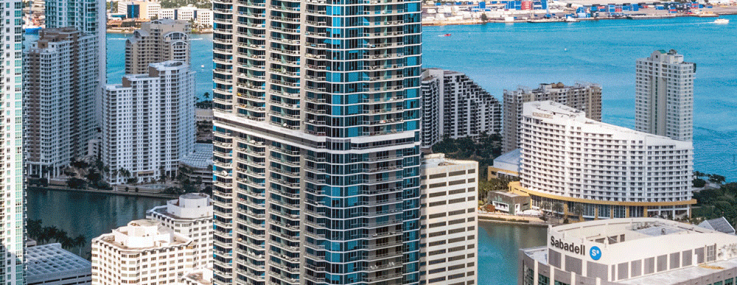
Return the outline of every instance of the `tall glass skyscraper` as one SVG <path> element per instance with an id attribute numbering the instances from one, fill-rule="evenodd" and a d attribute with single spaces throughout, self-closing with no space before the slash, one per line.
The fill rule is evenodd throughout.
<path id="1" fill-rule="evenodd" d="M 220 284 L 419 284 L 420 200 L 420 105 L 421 43 L 420 0 L 214 0 L 214 176 L 214 283 Z"/>
<path id="2" fill-rule="evenodd" d="M 3 107 L 0 117 L 1 124 L 0 131 L 0 182 L 1 195 L 0 217 L 2 221 L 0 225 L 0 284 L 24 284 L 24 253 L 25 231 L 24 227 L 26 202 L 24 193 L 23 162 L 23 93 L 23 61 L 22 56 L 23 44 L 22 13 L 23 3 L 19 0 L 0 0 L 0 77 L 0 103 Z"/>

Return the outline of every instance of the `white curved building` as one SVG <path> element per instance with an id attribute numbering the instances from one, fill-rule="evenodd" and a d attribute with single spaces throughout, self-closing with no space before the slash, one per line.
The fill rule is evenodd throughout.
<path id="1" fill-rule="evenodd" d="M 694 203 L 691 190 L 692 170 L 692 142 L 678 141 L 665 137 L 653 135 L 595 121 L 585 117 L 585 113 L 555 102 L 544 101 L 527 103 L 524 107 L 520 138 L 521 143 L 520 182 L 511 184 L 514 188 L 531 196 L 533 209 L 545 201 L 564 204 L 563 212 L 568 214 L 578 204 L 582 205 L 584 218 L 610 218 L 637 217 L 658 215 L 673 216 L 688 214 L 690 204 Z"/>
<path id="2" fill-rule="evenodd" d="M 190 44 L 189 33 L 191 29 L 189 22 L 169 19 L 161 19 L 141 24 L 141 29 L 135 31 L 132 37 L 127 40 L 125 53 L 126 59 L 125 74 L 141 74 L 148 73 L 149 64 L 167 61 L 179 61 L 190 64 Z"/>

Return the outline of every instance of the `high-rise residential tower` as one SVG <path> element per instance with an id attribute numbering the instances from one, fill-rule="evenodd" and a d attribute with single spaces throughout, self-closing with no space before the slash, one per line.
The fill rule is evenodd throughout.
<path id="1" fill-rule="evenodd" d="M 189 33 L 191 29 L 189 22 L 169 19 L 161 19 L 148 22 L 142 23 L 141 28 L 135 31 L 132 37 L 126 41 L 125 57 L 126 59 L 125 74 L 140 74 L 147 73 L 150 64 L 160 62 L 175 60 L 190 64 L 190 46 Z"/>
<path id="2" fill-rule="evenodd" d="M 94 114 L 95 122 L 101 122 L 102 118 L 102 91 L 106 83 L 106 23 L 107 17 L 105 0 L 45 0 L 45 22 L 46 28 L 54 28 L 73 27 L 84 34 L 93 35 L 97 38 L 94 42 L 98 45 L 95 49 L 96 57 L 96 67 L 93 72 L 97 73 L 98 84 L 94 87 L 95 92 L 95 108 Z"/>
<path id="3" fill-rule="evenodd" d="M 2 153 L 0 157 L 0 184 L 2 191 L 2 205 L 0 209 L 2 216 L 3 229 L 0 235 L 0 247 L 2 251 L 0 258 L 0 283 L 15 285 L 24 285 L 24 254 L 25 232 L 24 226 L 26 205 L 24 190 L 24 169 L 23 161 L 24 149 L 22 133 L 24 129 L 23 122 L 22 96 L 23 88 L 23 45 L 22 14 L 23 2 L 19 0 L 0 0 L 0 14 L 2 18 L 0 33 L 0 87 L 0 103 L 5 107 L 0 116 L 2 127 L 0 131 L 0 149 Z"/>
<path id="4" fill-rule="evenodd" d="M 214 284 L 419 284 L 420 203 L 420 112 L 421 40 L 420 1 L 372 1 L 346 2 L 322 0 L 251 0 L 238 2 L 214 1 L 214 168 L 213 198 L 215 217 L 214 260 Z"/>
<path id="5" fill-rule="evenodd" d="M 520 181 L 509 183 L 510 188 L 518 194 L 530 196 L 532 207 L 587 219 L 663 216 L 674 218 L 690 216 L 690 206 L 696 202 L 692 197 L 692 172 L 693 148 L 691 142 L 680 141 L 603 123 L 586 118 L 585 113 L 552 101 L 525 102 L 521 130 L 521 152 L 519 172 Z M 561 206 L 547 208 L 546 204 Z"/>
<path id="6" fill-rule="evenodd" d="M 179 160 L 194 151 L 195 137 L 194 108 L 195 84 L 195 74 L 186 64 L 177 60 L 151 64 L 147 74 L 126 75 L 120 84 L 106 86 L 104 97 L 102 148 L 102 160 L 109 168 L 111 172 L 107 174 L 108 180 L 111 184 L 125 183 L 128 179 L 135 178 L 137 182 L 151 182 L 159 179 L 164 175 L 171 176 L 177 172 Z"/>
<path id="7" fill-rule="evenodd" d="M 435 68 L 423 69 L 422 82 L 422 95 L 423 101 L 422 114 L 422 144 L 424 148 L 430 147 L 446 136 L 455 139 L 465 137 L 477 137 L 483 133 L 492 134 L 501 132 L 502 126 L 502 107 L 498 100 L 463 73 Z"/>
<path id="8" fill-rule="evenodd" d="M 27 154 L 28 175 L 35 177 L 55 177 L 61 174 L 62 169 L 69 165 L 72 159 L 87 156 L 88 143 L 97 133 L 97 124 L 94 117 L 95 95 L 98 75 L 95 71 L 97 62 L 96 56 L 97 38 L 93 35 L 86 35 L 71 27 L 45 29 L 40 31 L 39 40 L 25 52 L 25 85 L 24 94 L 26 154 Z"/>
<path id="9" fill-rule="evenodd" d="M 636 130 L 653 134 L 669 137 L 676 140 L 691 141 L 693 137 L 693 87 L 696 64 L 684 61 L 684 56 L 673 50 L 668 51 L 660 50 L 654 52 L 647 58 L 638 59 L 636 65 Z"/>
<path id="10" fill-rule="evenodd" d="M 576 109 L 585 112 L 587 118 L 601 122 L 602 102 L 602 87 L 596 84 L 584 83 L 577 83 L 571 86 L 567 86 L 561 83 L 554 84 L 541 84 L 537 89 L 532 89 L 520 87 L 516 90 L 504 90 L 503 109 L 503 131 L 502 152 L 506 153 L 519 148 L 519 131 L 521 123 L 524 103 L 536 101 L 554 101 Z"/>

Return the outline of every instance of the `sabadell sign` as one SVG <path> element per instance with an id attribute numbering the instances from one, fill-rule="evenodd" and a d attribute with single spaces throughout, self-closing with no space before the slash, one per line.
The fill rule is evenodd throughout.
<path id="1" fill-rule="evenodd" d="M 586 246 L 582 244 L 568 243 L 564 242 L 563 240 L 557 239 L 551 235 L 550 242 L 550 246 L 556 248 L 576 254 L 582 255 L 586 256 Z M 594 260 L 599 260 L 601 257 L 601 250 L 597 246 L 593 246 L 589 251 L 589 256 Z"/>

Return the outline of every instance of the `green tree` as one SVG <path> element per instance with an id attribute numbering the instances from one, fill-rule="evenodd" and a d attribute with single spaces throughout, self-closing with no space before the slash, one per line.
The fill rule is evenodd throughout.
<path id="1" fill-rule="evenodd" d="M 576 203 L 573 207 L 573 213 L 579 217 L 579 221 L 583 221 L 583 217 L 584 209 L 583 205 L 579 203 Z"/>

